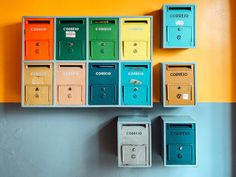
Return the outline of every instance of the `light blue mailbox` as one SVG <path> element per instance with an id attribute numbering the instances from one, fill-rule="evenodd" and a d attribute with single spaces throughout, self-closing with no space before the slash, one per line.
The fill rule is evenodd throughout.
<path id="1" fill-rule="evenodd" d="M 192 5 L 164 5 L 163 8 L 163 38 L 162 36 L 163 40 L 162 42 L 163 48 L 194 48 L 196 45 L 196 27 L 195 18 L 196 6 L 191 4 Z"/>
<path id="2" fill-rule="evenodd" d="M 122 63 L 121 74 L 121 101 L 122 105 L 150 105 L 151 103 L 151 64 L 147 62 L 140 62 L 136 63 L 130 62 L 124 62 L 126 63 Z"/>

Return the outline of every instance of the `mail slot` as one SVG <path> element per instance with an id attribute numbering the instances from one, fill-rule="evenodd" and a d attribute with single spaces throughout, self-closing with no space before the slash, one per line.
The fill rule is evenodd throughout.
<path id="1" fill-rule="evenodd" d="M 118 104 L 118 63 L 89 63 L 89 104 L 92 105 L 114 105 Z"/>
<path id="2" fill-rule="evenodd" d="M 122 65 L 121 76 L 122 74 L 121 85 L 121 103 L 124 105 L 150 105 L 151 103 L 151 67 L 150 63 L 145 62 L 135 63 L 130 62 L 126 62 L 121 64 Z"/>
<path id="3" fill-rule="evenodd" d="M 163 100 L 164 106 L 179 106 L 194 105 L 196 104 L 196 100 L 195 77 L 195 69 L 196 67 L 194 63 L 164 63 L 162 64 L 163 72 L 162 70 L 163 76 Z"/>
<path id="4" fill-rule="evenodd" d="M 150 167 L 151 165 L 151 124 L 150 120 L 146 117 L 119 116 L 118 119 L 117 126 L 118 136 L 118 166 L 121 167 Z"/>
<path id="5" fill-rule="evenodd" d="M 122 18 L 121 21 L 121 31 L 122 51 L 122 59 L 125 60 L 150 60 L 150 38 L 151 30 L 150 26 L 151 20 L 148 16 L 148 18 Z"/>
<path id="6" fill-rule="evenodd" d="M 24 66 L 24 86 L 25 90 L 24 94 L 25 98 L 25 105 L 51 105 L 52 103 L 52 90 L 53 88 L 52 84 L 53 80 L 53 64 L 51 63 L 25 63 Z"/>
<path id="7" fill-rule="evenodd" d="M 54 45 L 53 41 L 54 31 L 54 22 L 53 18 L 25 18 L 24 21 L 24 58 L 27 60 L 52 60 L 53 58 L 53 54 L 54 50 L 53 45 Z"/>
<path id="8" fill-rule="evenodd" d="M 195 33 L 196 35 L 195 28 L 195 8 L 196 10 L 195 5 L 164 5 L 163 10 L 163 47 L 166 48 L 190 48 L 195 47 L 196 44 L 195 39 Z"/>
<path id="9" fill-rule="evenodd" d="M 58 63 L 57 65 L 56 80 L 57 78 L 56 84 L 57 82 L 57 104 L 66 105 L 84 105 L 86 101 L 85 93 L 86 91 L 86 67 L 85 63 Z"/>
<path id="10" fill-rule="evenodd" d="M 165 157 L 165 165 L 196 165 L 196 124 L 191 118 L 185 117 L 187 118 L 177 117 L 165 117 L 161 119 L 164 123 L 163 126 L 165 126 L 163 130 L 164 130 L 163 134 L 165 134 L 164 136 L 165 140 L 164 141 L 165 154 L 164 159 Z"/>
<path id="11" fill-rule="evenodd" d="M 58 60 L 85 60 L 86 56 L 86 19 L 84 18 L 58 18 L 57 21 L 57 32 L 56 37 L 57 35 L 56 46 L 57 44 L 56 50 L 57 48 L 56 55 L 57 53 L 56 58 Z"/>
<path id="12" fill-rule="evenodd" d="M 92 60 L 118 60 L 118 56 L 119 34 L 119 22 L 118 18 L 90 18 L 89 21 L 89 47 L 90 53 L 89 58 Z"/>

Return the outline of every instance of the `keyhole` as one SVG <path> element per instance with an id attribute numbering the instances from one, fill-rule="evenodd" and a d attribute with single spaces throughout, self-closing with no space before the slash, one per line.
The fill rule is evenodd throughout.
<path id="1" fill-rule="evenodd" d="M 69 46 L 72 47 L 74 46 L 74 43 L 73 42 L 69 42 Z"/>
<path id="2" fill-rule="evenodd" d="M 133 46 L 137 46 L 137 43 L 134 43 Z"/>
<path id="3" fill-rule="evenodd" d="M 176 88 L 181 89 L 181 87 L 179 86 Z"/>
<path id="4" fill-rule="evenodd" d="M 37 46 L 40 46 L 40 43 L 38 42 L 37 41 L 35 45 Z"/>
<path id="5" fill-rule="evenodd" d="M 36 88 L 35 91 L 39 91 L 39 88 Z"/>
<path id="6" fill-rule="evenodd" d="M 68 90 L 71 91 L 72 89 L 73 88 L 69 87 Z"/>

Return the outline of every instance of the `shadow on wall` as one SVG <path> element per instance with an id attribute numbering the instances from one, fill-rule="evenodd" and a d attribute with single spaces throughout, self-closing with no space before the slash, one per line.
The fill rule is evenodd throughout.
<path id="1" fill-rule="evenodd" d="M 13 24 L 6 26 L 3 27 L 4 39 L 4 43 L 2 52 L 3 52 L 4 61 L 3 65 L 4 73 L 4 81 L 3 85 L 4 87 L 3 100 L 7 102 L 14 102 L 16 101 L 20 102 L 21 92 L 21 23 L 15 23 L 17 24 Z"/>
<path id="2" fill-rule="evenodd" d="M 231 62 L 232 70 L 231 68 L 232 74 L 232 95 L 231 97 L 235 99 L 236 96 L 235 96 L 233 92 L 234 92 L 236 85 L 236 73 L 235 69 L 236 63 L 236 25 L 235 23 L 236 19 L 236 13 L 235 9 L 236 3 L 234 0 L 230 0 L 229 7 L 230 5 L 230 29 L 231 37 L 230 35 L 231 43 Z M 236 142 L 235 138 L 236 132 L 236 119 L 235 121 L 236 114 L 236 110 L 234 110 L 234 106 L 235 107 L 232 103 L 231 114 L 231 131 L 232 145 L 232 166 L 231 165 L 232 171 L 232 176 L 235 177 L 236 177 L 236 167 L 235 169 L 236 163 L 236 155 L 235 151 L 236 147 Z"/>

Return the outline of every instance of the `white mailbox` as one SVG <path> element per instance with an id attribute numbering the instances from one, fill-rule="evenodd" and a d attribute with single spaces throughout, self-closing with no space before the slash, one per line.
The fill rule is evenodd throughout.
<path id="1" fill-rule="evenodd" d="M 150 167 L 151 165 L 151 122 L 147 117 L 129 116 L 121 116 L 119 117 L 118 118 L 117 126 L 118 150 L 118 166 L 121 167 Z"/>

